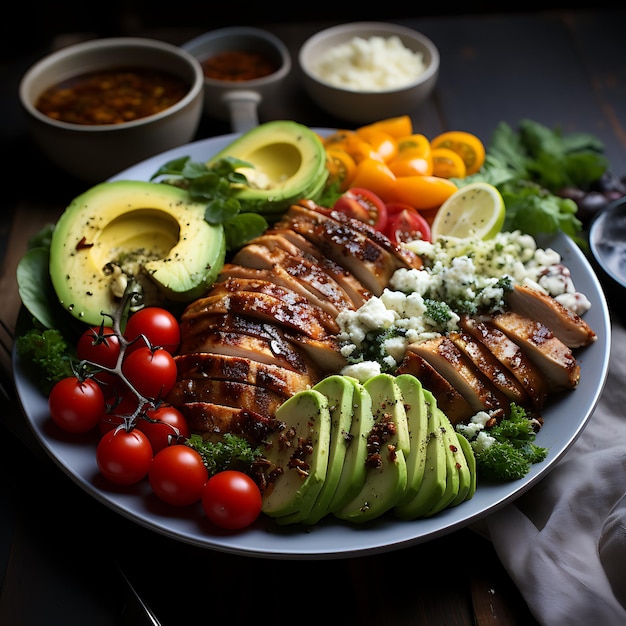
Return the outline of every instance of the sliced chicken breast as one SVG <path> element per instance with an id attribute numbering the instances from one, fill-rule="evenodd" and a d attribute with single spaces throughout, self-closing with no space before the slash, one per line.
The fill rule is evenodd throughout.
<path id="1" fill-rule="evenodd" d="M 493 325 L 503 332 L 519 345 L 532 362 L 539 368 L 547 380 L 550 391 L 556 391 L 576 388 L 580 377 L 580 367 L 570 349 L 546 326 L 538 321 L 511 311 L 493 315 L 492 320 Z"/>
<path id="2" fill-rule="evenodd" d="M 577 348 L 586 346 L 593 342 L 597 339 L 596 334 L 582 318 L 562 305 L 559 301 L 547 294 L 527 286 L 516 285 L 507 297 L 507 303 L 512 311 L 529 318 L 539 320 L 546 326 L 551 329 L 555 336 L 570 348 Z"/>

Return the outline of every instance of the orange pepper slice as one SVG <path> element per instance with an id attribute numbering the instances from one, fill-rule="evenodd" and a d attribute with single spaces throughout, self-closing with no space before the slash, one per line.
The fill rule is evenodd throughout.
<path id="1" fill-rule="evenodd" d="M 470 175 L 478 171 L 483 165 L 485 158 L 485 147 L 481 140 L 474 134 L 464 131 L 449 131 L 441 134 L 431 140 L 431 146 L 433 149 L 438 148 L 447 148 L 455 152 L 460 155 L 464 162 L 466 167 L 466 175 Z"/>
<path id="2" fill-rule="evenodd" d="M 383 119 L 361 127 L 357 130 L 371 129 L 383 132 L 390 135 L 394 138 L 398 139 L 398 138 L 412 134 L 413 130 L 413 124 L 411 118 L 407 115 L 400 116 Z"/>
<path id="3" fill-rule="evenodd" d="M 391 201 L 409 204 L 418 210 L 425 210 L 436 209 L 441 206 L 445 200 L 458 190 L 457 186 L 451 181 L 445 178 L 434 176 L 402 176 L 396 178 L 395 182 L 392 189 L 392 197 L 385 201 Z"/>
<path id="4" fill-rule="evenodd" d="M 385 202 L 390 200 L 396 181 L 396 177 L 386 164 L 374 158 L 366 158 L 357 163 L 356 171 L 351 184 L 352 187 L 359 187 L 368 189 L 380 197 Z"/>
<path id="5" fill-rule="evenodd" d="M 467 170 L 462 157 L 456 152 L 447 148 L 436 148 L 432 150 L 433 175 L 448 178 L 465 178 Z"/>

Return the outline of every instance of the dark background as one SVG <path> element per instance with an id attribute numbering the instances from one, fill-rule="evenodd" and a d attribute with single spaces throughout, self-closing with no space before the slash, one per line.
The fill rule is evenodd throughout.
<path id="1" fill-rule="evenodd" d="M 102 36 L 122 35 L 142 28 L 185 27 L 212 29 L 223 26 L 297 22 L 303 20 L 325 20 L 348 21 L 397 19 L 427 17 L 451 14 L 470 14 L 490 12 L 503 13 L 535 11 L 539 10 L 617 8 L 621 4 L 615 1 L 555 0 L 542 2 L 535 0 L 520 1 L 492 0 L 467 2 L 460 7 L 449 2 L 425 2 L 393 3 L 389 9 L 377 3 L 367 8 L 362 6 L 355 10 L 353 3 L 319 0 L 303 5 L 296 2 L 279 6 L 279 2 L 253 2 L 217 3 L 206 0 L 200 2 L 166 3 L 143 0 L 113 0 L 103 3 L 68 0 L 58 3 L 48 1 L 33 3 L 23 1 L 12 4 L 10 15 L 4 14 L 0 28 L 0 56 L 4 63 L 26 52 L 44 48 L 56 33 L 87 32 Z"/>

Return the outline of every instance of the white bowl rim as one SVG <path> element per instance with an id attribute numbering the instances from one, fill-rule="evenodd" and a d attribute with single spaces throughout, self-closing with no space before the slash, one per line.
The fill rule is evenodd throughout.
<path id="1" fill-rule="evenodd" d="M 317 32 L 306 40 L 299 50 L 298 59 L 301 70 L 312 80 L 338 92 L 350 93 L 364 95 L 391 94 L 405 91 L 428 81 L 439 71 L 440 59 L 439 50 L 432 40 L 421 32 L 406 26 L 391 22 L 361 21 L 343 23 L 335 25 Z M 414 80 L 402 86 L 386 90 L 368 91 L 340 87 L 321 78 L 311 71 L 304 58 L 311 48 L 322 40 L 337 33 L 344 33 L 348 35 L 366 30 L 388 32 L 388 36 L 401 35 L 418 40 L 430 51 L 431 61 L 425 70 Z"/>
<path id="2" fill-rule="evenodd" d="M 272 32 L 252 26 L 232 26 L 208 31 L 184 43 L 181 47 L 195 56 L 195 50 L 209 41 L 235 36 L 247 36 L 265 41 L 274 47 L 280 55 L 282 60 L 281 66 L 273 73 L 260 78 L 243 81 L 239 83 L 233 83 L 233 81 L 221 80 L 204 76 L 205 84 L 218 87 L 236 86 L 247 89 L 262 86 L 266 83 L 278 81 L 288 74 L 291 70 L 292 62 L 290 53 L 285 43 Z"/>
<path id="3" fill-rule="evenodd" d="M 154 122 L 174 114 L 183 109 L 195 100 L 204 87 L 202 67 L 196 58 L 188 52 L 180 47 L 158 39 L 143 37 L 106 37 L 102 38 L 91 39 L 64 47 L 43 57 L 32 65 L 21 78 L 19 86 L 19 97 L 22 105 L 32 117 L 54 128 L 78 132 L 95 133 L 110 132 L 114 130 L 121 131 Z M 103 50 L 120 46 L 153 49 L 171 53 L 188 63 L 193 72 L 193 80 L 190 88 L 183 98 L 166 109 L 154 114 L 120 124 L 83 125 L 56 120 L 39 111 L 26 94 L 26 88 L 33 75 L 41 73 L 63 58 L 81 53 L 86 50 Z"/>

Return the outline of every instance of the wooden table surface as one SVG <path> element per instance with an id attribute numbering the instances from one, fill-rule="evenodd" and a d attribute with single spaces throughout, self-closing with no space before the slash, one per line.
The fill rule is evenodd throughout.
<path id="1" fill-rule="evenodd" d="M 0 495 L 0 624 L 116 624 L 125 597 L 111 555 L 126 566 L 153 604 L 164 624 L 192 623 L 194 615 L 218 624 L 226 621 L 308 625 L 327 621 L 362 624 L 529 625 L 536 623 L 488 541 L 468 528 L 415 547 L 366 557 L 325 561 L 288 561 L 255 559 L 202 550 L 156 534 L 116 514 L 83 492 L 38 448 L 19 414 L 6 402 L 0 414 L 4 438 Z M 625 10 L 599 10 L 482 15 L 394 20 L 421 30 L 439 46 L 442 61 L 440 78 L 433 96 L 419 110 L 409 111 L 416 131 L 431 137 L 444 130 L 461 129 L 477 133 L 487 144 L 497 123 L 504 120 L 513 126 L 525 117 L 568 132 L 590 132 L 602 140 L 614 172 L 626 175 L 626 62 L 622 34 Z M 19 306 L 14 270 L 30 238 L 46 223 L 54 222 L 71 199 L 86 188 L 48 164 L 28 139 L 17 103 L 17 84 L 23 71 L 49 48 L 47 43 L 1 66 L 4 163 L 8 160 L 0 219 L 0 319 L 14 325 Z M 344 121 L 328 117 L 306 98 L 296 66 L 279 98 L 261 120 L 291 119 L 317 127 L 349 127 Z M 330 23 L 262 24 L 281 37 L 295 56 L 305 38 Z M 179 44 L 202 32 L 205 28 L 144 28 L 137 24 L 125 34 L 150 35 Z M 198 139 L 231 132 L 227 123 L 204 119 L 198 133 Z M 50 43 L 58 46 L 83 35 L 69 34 Z"/>

